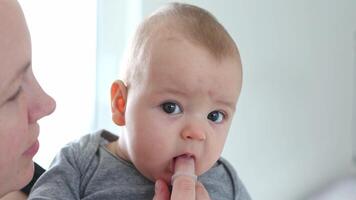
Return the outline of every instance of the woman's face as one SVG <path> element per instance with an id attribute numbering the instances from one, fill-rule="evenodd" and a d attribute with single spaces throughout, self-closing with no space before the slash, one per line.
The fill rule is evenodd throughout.
<path id="1" fill-rule="evenodd" d="M 0 3 L 0 197 L 8 192 L 19 189 L 26 185 L 31 180 L 33 173 L 33 163 L 32 159 L 38 150 L 39 144 L 37 139 L 39 134 L 39 126 L 37 121 L 43 117 L 52 113 L 55 108 L 55 101 L 43 91 L 33 75 L 31 64 L 31 47 L 30 38 L 23 14 L 16 0 L 1 0 Z"/>

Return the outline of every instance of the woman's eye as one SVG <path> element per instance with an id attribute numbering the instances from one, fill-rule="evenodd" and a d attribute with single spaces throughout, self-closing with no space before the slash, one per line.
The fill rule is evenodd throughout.
<path id="1" fill-rule="evenodd" d="M 20 87 L 16 92 L 15 94 L 10 97 L 7 101 L 10 102 L 16 100 L 17 98 L 20 94 L 22 90 L 22 87 Z"/>
<path id="2" fill-rule="evenodd" d="M 167 103 L 163 103 L 161 106 L 164 112 L 168 113 L 169 114 L 178 114 L 182 112 L 182 111 L 179 105 L 175 103 L 171 102 L 165 102 Z"/>
<path id="3" fill-rule="evenodd" d="M 218 123 L 222 122 L 225 117 L 224 113 L 223 113 L 219 111 L 212 111 L 214 112 L 210 112 L 207 117 L 207 118 L 213 122 Z"/>

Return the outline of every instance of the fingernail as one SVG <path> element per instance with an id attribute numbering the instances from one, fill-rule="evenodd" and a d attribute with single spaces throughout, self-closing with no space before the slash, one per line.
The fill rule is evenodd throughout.
<path id="1" fill-rule="evenodd" d="M 155 186 L 155 191 L 157 192 L 161 190 L 162 186 L 160 182 L 161 181 L 156 181 Z"/>

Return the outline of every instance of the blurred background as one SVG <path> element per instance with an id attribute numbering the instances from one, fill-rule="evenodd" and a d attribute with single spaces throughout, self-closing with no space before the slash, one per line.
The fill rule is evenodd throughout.
<path id="1" fill-rule="evenodd" d="M 226 28 L 239 46 L 244 70 L 244 84 L 234 121 L 223 154 L 235 167 L 253 199 L 260 200 L 284 200 L 317 199 L 352 200 L 356 199 L 356 65 L 356 0 L 332 0 L 272 0 L 268 1 L 242 0 L 209 1 L 205 0 L 180 1 L 197 5 L 210 11 Z M 57 100 L 57 108 L 54 114 L 41 121 L 40 150 L 34 159 L 46 168 L 60 148 L 68 142 L 92 131 L 105 128 L 114 132 L 119 132 L 111 121 L 109 91 L 111 83 L 117 78 L 122 55 L 138 23 L 146 16 L 161 5 L 171 1 L 163 0 L 40 0 L 35 1 L 19 0 L 25 12 L 32 37 L 33 53 L 33 69 L 44 89 Z"/>

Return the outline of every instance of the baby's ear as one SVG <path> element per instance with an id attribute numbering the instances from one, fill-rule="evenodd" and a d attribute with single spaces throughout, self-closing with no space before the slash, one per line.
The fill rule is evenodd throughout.
<path id="1" fill-rule="evenodd" d="M 111 89 L 111 102 L 112 114 L 112 118 L 113 122 L 120 126 L 126 125 L 125 124 L 125 110 L 126 106 L 127 90 L 126 85 L 121 80 L 117 80 L 112 84 Z"/>

